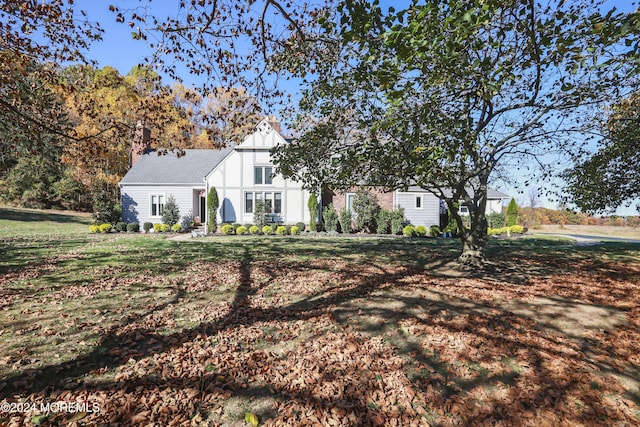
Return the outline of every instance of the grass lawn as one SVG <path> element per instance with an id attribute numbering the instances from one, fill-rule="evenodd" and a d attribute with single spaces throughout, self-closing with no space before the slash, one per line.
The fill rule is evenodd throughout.
<path id="1" fill-rule="evenodd" d="M 488 251 L 492 262 L 483 272 L 453 268 L 458 242 L 446 239 L 278 237 L 210 237 L 176 241 L 168 235 L 89 234 L 87 217 L 0 208 L 0 411 L 0 425 L 246 425 L 245 414 L 255 414 L 261 425 L 578 425 L 636 425 L 640 423 L 640 244 L 616 243 L 574 247 L 568 240 L 535 238 L 491 241 Z M 60 410 L 60 402 L 72 406 L 70 411 Z"/>

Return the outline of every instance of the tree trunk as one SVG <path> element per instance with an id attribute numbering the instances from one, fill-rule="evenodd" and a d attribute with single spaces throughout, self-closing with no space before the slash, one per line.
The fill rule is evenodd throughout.
<path id="1" fill-rule="evenodd" d="M 461 238 L 462 242 L 462 251 L 458 260 L 464 264 L 481 264 L 485 261 L 484 254 L 484 250 L 486 242 L 486 236 L 483 227 L 474 227 L 474 222 L 472 222 L 471 229 L 468 234 L 463 234 Z"/>

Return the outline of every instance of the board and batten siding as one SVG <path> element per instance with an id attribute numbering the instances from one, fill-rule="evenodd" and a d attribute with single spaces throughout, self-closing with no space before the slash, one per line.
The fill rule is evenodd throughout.
<path id="1" fill-rule="evenodd" d="M 404 209 L 405 218 L 414 226 L 422 225 L 428 228 L 432 225 L 439 225 L 440 221 L 439 211 L 440 207 L 440 200 L 433 194 L 425 192 L 402 192 L 398 191 L 396 195 L 396 203 Z M 416 209 L 416 198 L 421 196 L 421 207 Z"/>
<path id="2" fill-rule="evenodd" d="M 194 215 L 194 190 L 204 190 L 204 185 L 197 186 L 191 185 L 123 185 L 121 189 L 121 193 L 123 209 L 123 219 L 125 223 L 136 222 L 142 226 L 145 222 L 158 223 L 162 222 L 161 216 L 151 217 L 151 195 L 163 195 L 165 204 L 169 195 L 173 195 L 180 210 L 181 223 L 188 215 Z"/>

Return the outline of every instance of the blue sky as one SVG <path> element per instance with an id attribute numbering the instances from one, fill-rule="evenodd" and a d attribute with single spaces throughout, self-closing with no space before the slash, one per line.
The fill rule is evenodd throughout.
<path id="1" fill-rule="evenodd" d="M 98 21 L 105 30 L 102 42 L 95 42 L 89 54 L 89 58 L 97 61 L 100 67 L 112 66 L 119 70 L 121 74 L 126 74 L 131 68 L 144 61 L 145 57 L 150 55 L 153 51 L 142 41 L 134 40 L 131 35 L 132 30 L 128 25 L 116 22 L 114 13 L 109 10 L 109 3 L 117 4 L 122 2 L 98 1 L 85 0 L 76 2 L 76 6 L 86 11 L 90 20 Z M 497 188 L 515 197 L 522 205 L 528 198 L 528 189 L 522 184 L 511 185 L 504 182 L 496 184 Z M 168 16 L 177 14 L 178 8 L 178 1 L 157 1 L 147 2 L 155 14 Z M 603 10 L 608 10 L 613 7 L 621 11 L 629 11 L 637 7 L 637 1 L 623 0 L 605 0 L 600 7 Z M 186 86 L 197 86 L 201 83 L 196 76 L 192 76 L 185 70 L 180 72 Z M 556 202 L 540 196 L 540 205 L 553 208 L 558 207 Z M 638 215 L 633 205 L 629 208 L 621 208 L 617 213 L 621 215 Z M 514 176 L 515 181 L 525 181 L 521 176 Z M 296 92 L 296 87 L 291 86 L 286 89 Z M 398 4 L 394 1 L 394 7 L 399 8 Z M 172 83 L 165 78 L 165 83 Z"/>

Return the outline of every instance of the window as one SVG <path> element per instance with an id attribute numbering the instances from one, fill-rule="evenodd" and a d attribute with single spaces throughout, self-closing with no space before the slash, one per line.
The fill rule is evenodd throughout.
<path id="1" fill-rule="evenodd" d="M 254 168 L 254 185 L 272 185 L 272 178 L 273 170 L 272 166 L 258 166 Z"/>
<path id="2" fill-rule="evenodd" d="M 422 209 L 422 196 L 420 195 L 416 195 L 415 200 L 415 208 L 418 209 Z"/>
<path id="3" fill-rule="evenodd" d="M 352 214 L 353 212 L 353 202 L 355 198 L 355 193 L 346 193 L 346 207 Z"/>
<path id="4" fill-rule="evenodd" d="M 253 213 L 253 203 L 254 193 L 248 192 L 246 193 L 245 194 L 245 213 Z"/>
<path id="5" fill-rule="evenodd" d="M 265 202 L 267 212 L 269 213 L 282 214 L 282 192 L 245 192 L 245 213 L 254 213 L 254 205 L 253 201 L 264 200 Z"/>
<path id="6" fill-rule="evenodd" d="M 162 215 L 164 206 L 164 195 L 151 195 L 151 216 L 154 217 L 158 217 Z"/>

